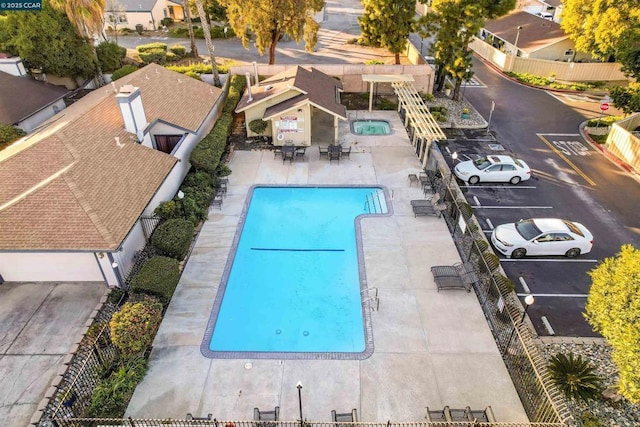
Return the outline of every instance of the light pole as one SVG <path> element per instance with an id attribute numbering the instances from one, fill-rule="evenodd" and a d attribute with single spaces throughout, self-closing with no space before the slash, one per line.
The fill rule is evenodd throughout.
<path id="1" fill-rule="evenodd" d="M 302 407 L 301 394 L 302 384 L 299 380 L 296 386 L 296 387 L 298 390 L 299 405 L 300 421 L 300 427 L 304 427 L 303 424 L 303 416 Z"/>
<path id="2" fill-rule="evenodd" d="M 524 300 L 525 304 L 524 310 L 522 316 L 520 320 L 517 324 L 514 324 L 514 327 L 512 332 L 506 344 L 503 354 L 504 355 L 509 347 L 518 326 L 522 324 L 524 321 L 528 308 L 533 304 L 535 300 L 534 296 L 530 294 L 526 296 Z"/>
<path id="3" fill-rule="evenodd" d="M 523 28 L 523 26 L 518 26 L 517 29 L 517 33 L 516 38 L 514 44 L 514 51 L 513 56 L 517 56 L 518 47 L 517 49 L 517 47 L 519 39 L 520 33 L 520 32 Z"/>
<path id="4" fill-rule="evenodd" d="M 468 84 L 469 79 L 470 67 L 467 67 L 465 71 L 465 75 L 463 81 L 464 84 L 463 89 L 462 96 L 464 102 L 464 98 L 466 87 Z"/>

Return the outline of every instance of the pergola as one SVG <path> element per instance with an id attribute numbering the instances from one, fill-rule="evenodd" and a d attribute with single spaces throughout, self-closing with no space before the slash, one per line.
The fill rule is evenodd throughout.
<path id="1" fill-rule="evenodd" d="M 398 98 L 400 115 L 404 118 L 404 127 L 410 130 L 411 142 L 416 148 L 416 152 L 422 163 L 423 168 L 426 167 L 428 159 L 428 149 L 430 142 L 440 140 L 446 139 L 446 135 L 443 132 L 425 104 L 423 100 L 411 82 L 403 81 L 399 81 L 391 83 L 395 93 Z"/>

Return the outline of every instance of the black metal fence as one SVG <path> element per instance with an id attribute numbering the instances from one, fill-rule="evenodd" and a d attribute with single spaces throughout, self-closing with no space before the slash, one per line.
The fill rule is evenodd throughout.
<path id="1" fill-rule="evenodd" d="M 126 419 L 85 419 L 81 418 L 53 420 L 52 425 L 56 427 L 163 427 L 557 427 L 561 424 L 549 423 L 520 423 L 516 422 L 504 423 L 468 421 L 451 421 L 393 422 L 389 421 L 376 423 L 366 422 L 338 422 L 284 421 L 229 421 L 209 419 L 136 419 L 130 417 Z"/>
<path id="2" fill-rule="evenodd" d="M 550 380 L 546 367 L 547 363 L 539 350 L 534 343 L 531 330 L 524 321 L 525 315 L 523 307 L 514 291 L 513 284 L 506 276 L 498 260 L 462 192 L 435 143 L 430 149 L 427 171 L 434 191 L 439 193 L 447 204 L 448 210 L 444 213 L 444 217 L 462 259 L 471 263 L 480 278 L 474 289 L 507 368 L 527 414 L 532 422 L 541 423 L 570 423 L 572 419 L 563 396 Z"/>

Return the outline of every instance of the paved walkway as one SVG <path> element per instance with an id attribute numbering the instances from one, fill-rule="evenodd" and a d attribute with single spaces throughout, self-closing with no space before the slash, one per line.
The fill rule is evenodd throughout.
<path id="1" fill-rule="evenodd" d="M 279 405 L 283 421 L 299 419 L 296 383 L 301 380 L 304 418 L 316 421 L 330 421 L 330 411 L 347 412 L 356 407 L 362 421 L 424 421 L 425 406 L 482 409 L 491 404 L 498 421 L 528 421 L 485 320 L 475 294 L 462 291 L 437 291 L 430 270 L 431 265 L 455 263 L 459 257 L 443 218 L 413 216 L 409 200 L 423 197 L 420 188 L 409 187 L 408 174 L 418 172 L 420 165 L 396 112 L 359 112 L 357 118 L 384 118 L 391 122 L 394 132 L 391 136 L 355 136 L 349 132 L 348 123 L 341 123 L 340 142 L 353 147 L 351 158 L 332 163 L 319 157 L 317 147 L 312 147 L 305 161 L 283 162 L 270 151 L 236 151 L 232 156 L 229 192 L 221 211 L 212 211 L 202 230 L 153 345 L 148 374 L 138 387 L 126 413 L 135 417 L 165 417 L 184 418 L 189 411 L 198 417 L 210 413 L 219 420 L 250 420 L 254 406 L 267 410 Z M 380 291 L 380 311 L 372 313 L 375 353 L 367 360 L 231 360 L 209 359 L 201 355 L 200 347 L 218 286 L 240 218 L 248 189 L 255 184 L 376 184 L 385 186 L 391 194 L 394 213 L 391 217 L 363 219 L 362 234 L 368 283 Z"/>

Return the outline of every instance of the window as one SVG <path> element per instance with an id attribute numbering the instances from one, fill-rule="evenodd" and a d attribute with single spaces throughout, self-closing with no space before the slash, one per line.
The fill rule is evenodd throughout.
<path id="1" fill-rule="evenodd" d="M 175 148 L 182 139 L 184 137 L 181 135 L 155 135 L 155 145 L 157 150 L 170 154 L 174 151 Z"/>
<path id="2" fill-rule="evenodd" d="M 569 49 L 564 52 L 564 56 L 573 56 L 575 53 L 575 51 L 571 49 Z"/>
<path id="3" fill-rule="evenodd" d="M 499 165 L 493 165 L 486 170 L 489 172 L 499 172 L 501 170 L 501 166 Z"/>
<path id="4" fill-rule="evenodd" d="M 569 234 L 565 233 L 554 233 L 554 240 L 557 241 L 569 241 L 574 240 Z"/>
<path id="5" fill-rule="evenodd" d="M 502 171 L 515 171 L 516 169 L 517 168 L 513 165 L 502 165 Z"/>

